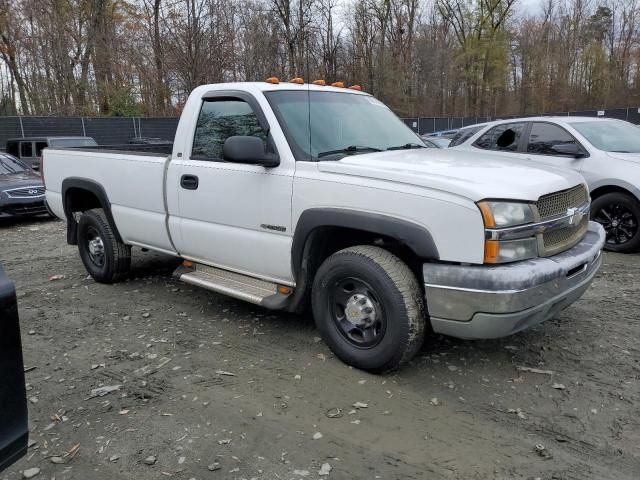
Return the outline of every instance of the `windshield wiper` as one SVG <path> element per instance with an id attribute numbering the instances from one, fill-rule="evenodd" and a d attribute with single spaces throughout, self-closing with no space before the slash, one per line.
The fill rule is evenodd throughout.
<path id="1" fill-rule="evenodd" d="M 345 153 L 346 154 L 371 151 L 372 152 L 379 152 L 383 150 L 373 147 L 352 145 L 341 149 L 327 151 L 319 153 L 317 156 L 319 158 L 331 155 Z"/>
<path id="2" fill-rule="evenodd" d="M 409 143 L 399 146 L 393 146 L 386 149 L 389 150 L 401 150 L 405 149 L 424 148 L 429 148 L 424 145 L 423 145 L 416 143 Z"/>
<path id="3" fill-rule="evenodd" d="M 632 152 L 624 150 L 613 150 L 609 152 L 616 153 L 632 153 Z"/>

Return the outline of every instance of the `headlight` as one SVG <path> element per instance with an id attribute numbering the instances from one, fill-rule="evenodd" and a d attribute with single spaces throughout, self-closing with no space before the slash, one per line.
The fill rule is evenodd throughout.
<path id="1" fill-rule="evenodd" d="M 534 223 L 534 215 L 530 204 L 526 203 L 495 201 L 485 201 L 477 203 L 483 218 L 486 231 L 484 262 L 492 264 L 518 261 L 538 257 L 537 238 L 530 233 L 523 235 L 516 233 L 519 229 L 511 228 Z M 495 236 L 496 232 L 504 233 L 514 229 L 515 239 L 504 240 L 498 240 L 499 236 Z M 526 235 L 530 235 L 525 238 L 517 238 Z"/>
<path id="2" fill-rule="evenodd" d="M 485 241 L 485 252 L 484 259 L 485 263 L 504 263 L 518 261 L 533 258 L 538 256 L 537 243 L 537 239 L 534 237 L 523 239 L 502 241 L 492 240 Z"/>
<path id="3" fill-rule="evenodd" d="M 485 201 L 477 203 L 481 211 L 486 228 L 500 228 L 521 225 L 534 222 L 534 216 L 531 207 L 528 203 L 518 203 L 495 201 Z"/>

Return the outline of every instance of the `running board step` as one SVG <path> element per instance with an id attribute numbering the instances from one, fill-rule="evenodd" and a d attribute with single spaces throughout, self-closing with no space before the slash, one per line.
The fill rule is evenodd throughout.
<path id="1" fill-rule="evenodd" d="M 187 268 L 183 266 L 178 267 L 174 273 L 175 277 L 184 282 L 255 304 L 264 306 L 268 308 L 283 308 L 280 304 L 285 303 L 291 293 L 284 294 L 278 292 L 278 284 L 221 269 L 194 263 L 192 267 Z"/>

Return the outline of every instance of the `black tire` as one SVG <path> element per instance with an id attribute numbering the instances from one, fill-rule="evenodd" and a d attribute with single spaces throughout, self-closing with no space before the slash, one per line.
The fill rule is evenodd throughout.
<path id="1" fill-rule="evenodd" d="M 315 276 L 312 289 L 312 307 L 316 325 L 324 340 L 338 357 L 346 363 L 360 369 L 378 373 L 394 370 L 410 360 L 418 351 L 424 342 L 426 318 L 423 295 L 416 278 L 407 265 L 394 255 L 382 248 L 371 246 L 356 246 L 339 251 L 325 260 Z M 369 318 L 356 320 L 363 322 L 363 327 L 352 324 L 354 317 L 370 314 Z"/>
<path id="2" fill-rule="evenodd" d="M 115 234 L 106 217 L 103 209 L 93 209 L 82 213 L 78 223 L 78 247 L 80 256 L 87 271 L 97 282 L 110 284 L 119 281 L 128 274 L 131 262 L 131 247 L 118 241 Z M 99 241 L 103 245 L 98 244 L 90 245 L 91 241 Z"/>
<path id="3" fill-rule="evenodd" d="M 591 219 L 603 225 L 607 233 L 604 249 L 612 252 L 627 253 L 640 251 L 640 202 L 629 194 L 618 192 L 611 192 L 598 197 L 594 200 L 591 206 Z"/>

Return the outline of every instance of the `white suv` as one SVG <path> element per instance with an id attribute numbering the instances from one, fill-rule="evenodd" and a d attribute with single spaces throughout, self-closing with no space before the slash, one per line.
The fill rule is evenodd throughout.
<path id="1" fill-rule="evenodd" d="M 607 234 L 605 249 L 618 252 L 631 252 L 640 250 L 640 128 L 623 120 L 588 117 L 530 117 L 518 119 L 503 120 L 476 125 L 461 129 L 453 139 L 449 148 L 471 151 L 487 150 L 501 156 L 553 167 L 569 168 L 580 172 L 587 181 L 592 199 L 591 218 L 603 225 Z"/>

